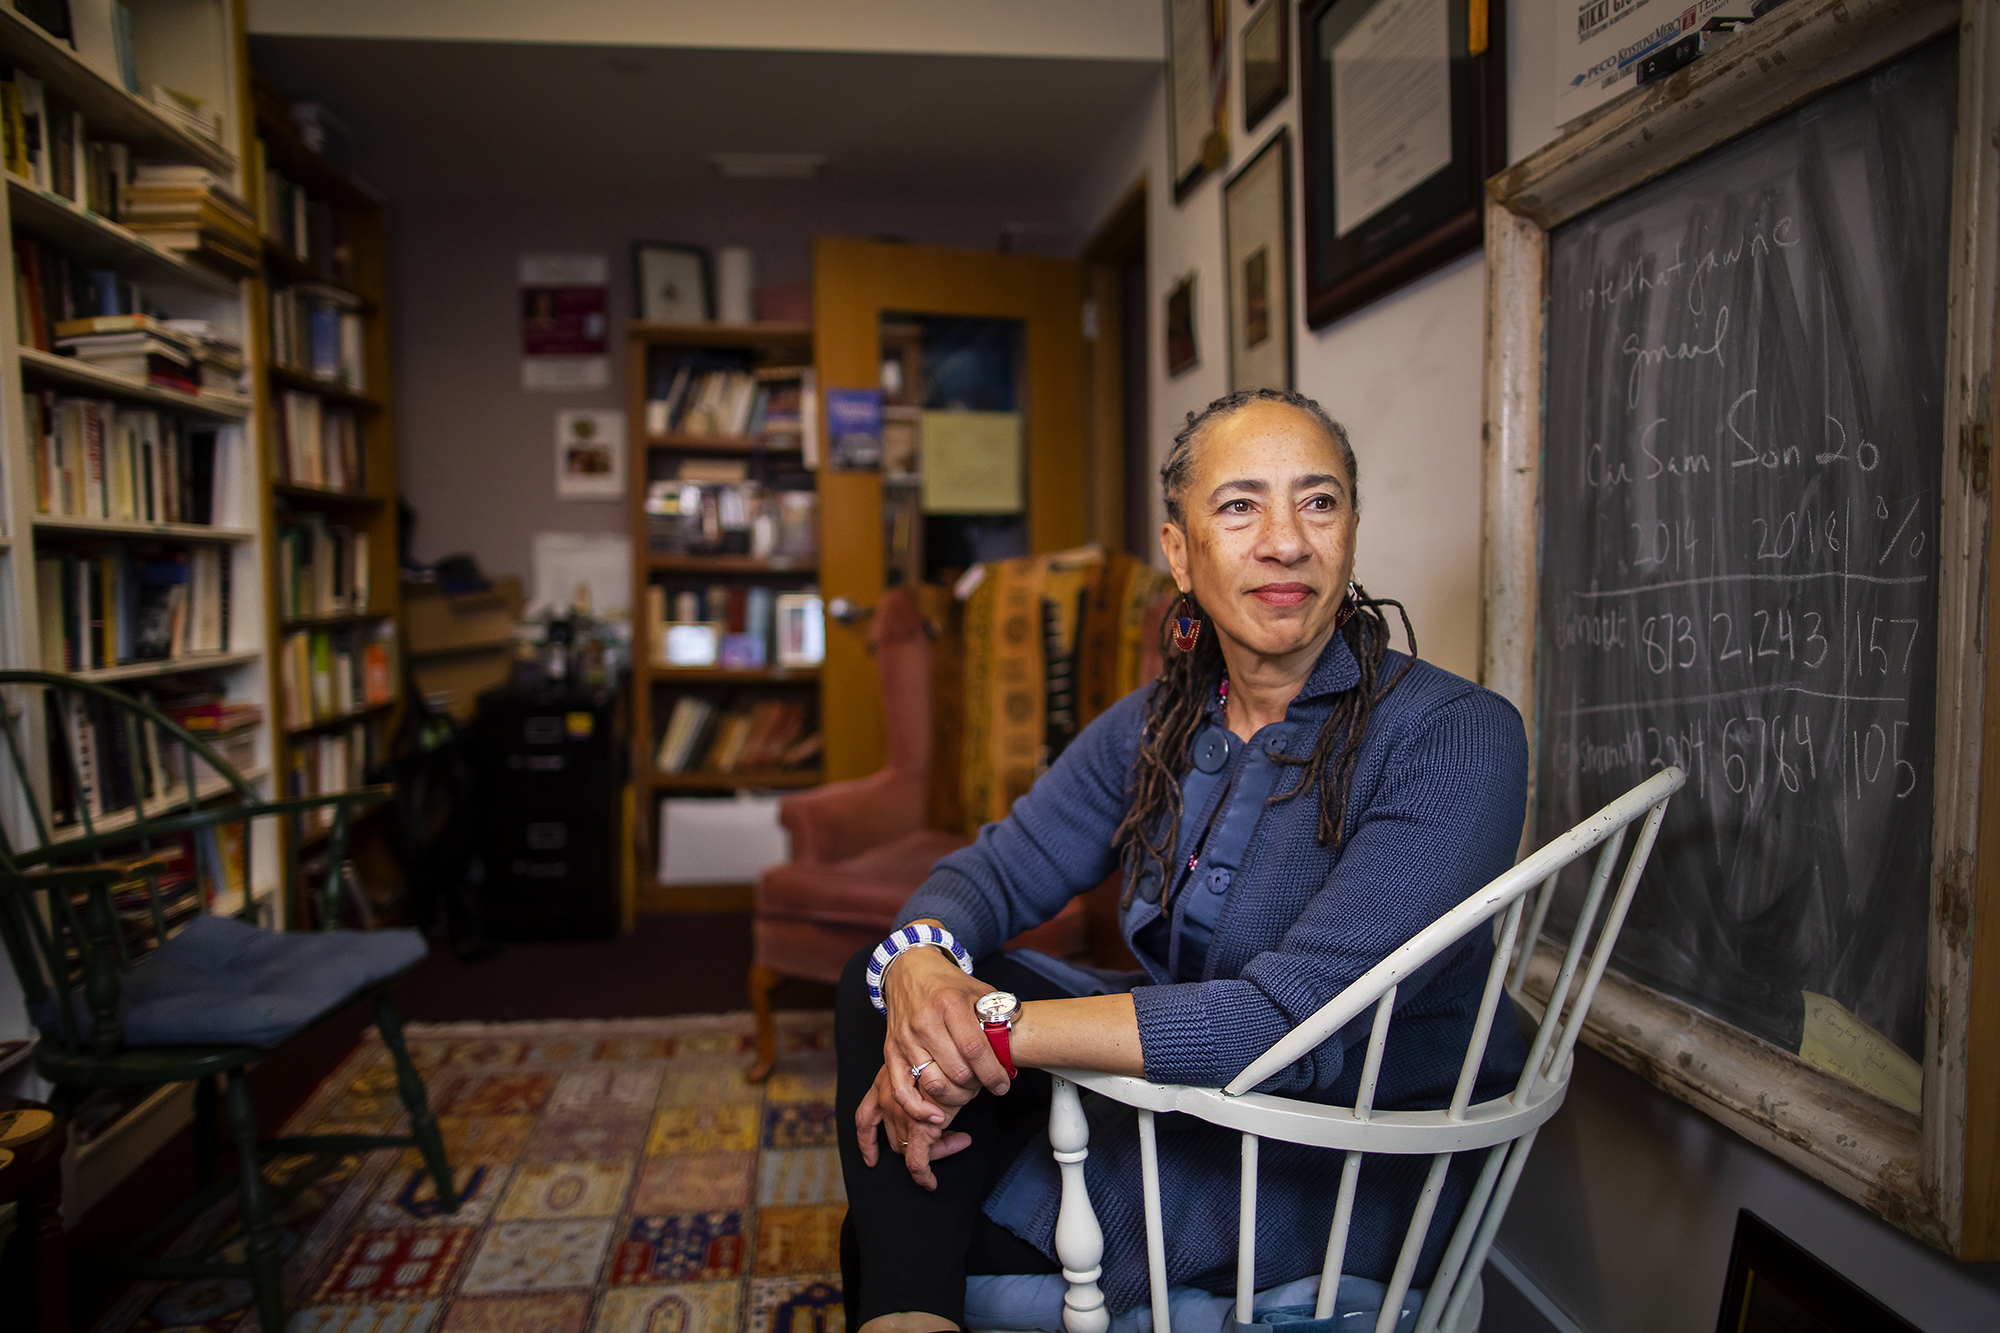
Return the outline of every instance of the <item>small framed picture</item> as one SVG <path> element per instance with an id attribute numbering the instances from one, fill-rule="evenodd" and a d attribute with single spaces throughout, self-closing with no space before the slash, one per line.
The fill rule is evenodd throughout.
<path id="1" fill-rule="evenodd" d="M 810 667 L 822 665 L 825 653 L 825 638 L 822 600 L 817 594 L 788 593 L 777 595 L 774 605 L 777 633 L 776 665 L 780 667 Z"/>
<path id="2" fill-rule="evenodd" d="M 1229 381 L 1231 391 L 1257 388 L 1292 389 L 1294 377 L 1291 258 L 1289 129 L 1282 127 L 1224 186 L 1224 212 L 1228 327 Z"/>
<path id="3" fill-rule="evenodd" d="M 1245 133 L 1251 133 L 1290 93 L 1289 23 L 1288 14 L 1290 0 L 1274 0 L 1246 23 L 1240 34 Z"/>
<path id="4" fill-rule="evenodd" d="M 556 496 L 562 500 L 618 500 L 624 497 L 626 440 L 624 412 L 618 410 L 575 409 L 556 412 Z"/>
<path id="5" fill-rule="evenodd" d="M 1166 366 L 1169 377 L 1177 377 L 1199 364 L 1195 327 L 1195 273 L 1190 272 L 1174 284 L 1167 294 L 1164 327 Z"/>
<path id="6" fill-rule="evenodd" d="M 667 324 L 699 324 L 713 321 L 715 313 L 713 273 L 710 254 L 705 248 L 680 244 L 642 241 L 634 243 L 635 314 L 642 321 Z"/>
<path id="7" fill-rule="evenodd" d="M 727 627 L 720 622 L 669 622 L 664 625 L 660 648 L 661 661 L 664 666 L 678 668 L 711 668 L 718 664 L 721 642 Z"/>

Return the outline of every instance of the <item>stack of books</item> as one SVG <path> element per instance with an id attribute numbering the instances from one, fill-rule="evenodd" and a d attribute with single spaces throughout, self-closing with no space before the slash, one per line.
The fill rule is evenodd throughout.
<path id="1" fill-rule="evenodd" d="M 243 391 L 242 379 L 245 363 L 240 343 L 219 333 L 210 321 L 202 319 L 170 319 L 165 321 L 166 326 L 186 340 L 193 347 L 201 369 L 201 379 L 204 387 L 223 392 L 239 393 Z"/>
<path id="2" fill-rule="evenodd" d="M 129 228 L 162 247 L 199 260 L 233 277 L 256 276 L 261 270 L 261 251 L 255 215 L 220 177 L 199 166 L 148 164 L 134 168 L 132 184 L 126 188 L 121 221 Z"/>
<path id="3" fill-rule="evenodd" d="M 223 118 L 220 111 L 216 109 L 204 98 L 155 83 L 152 88 L 151 101 L 155 108 L 172 121 L 198 136 L 218 144 L 222 141 Z"/>
<path id="4" fill-rule="evenodd" d="M 683 362 L 663 384 L 655 380 L 655 392 L 646 405 L 646 431 L 652 436 L 676 434 L 705 438 L 763 438 L 767 436 L 799 436 L 805 409 L 801 385 L 811 370 L 793 367 L 756 370 L 702 369 Z"/>
<path id="5" fill-rule="evenodd" d="M 186 393 L 198 394 L 203 386 L 203 365 L 199 339 L 179 330 L 167 322 L 145 314 L 119 314 L 61 321 L 54 326 L 56 351 L 107 372 Z M 236 360 L 241 365 L 239 348 Z"/>

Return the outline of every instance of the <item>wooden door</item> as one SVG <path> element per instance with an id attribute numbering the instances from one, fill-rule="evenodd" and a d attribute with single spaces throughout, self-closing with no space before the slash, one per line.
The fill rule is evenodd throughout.
<path id="1" fill-rule="evenodd" d="M 1028 546 L 1036 554 L 1086 542 L 1090 528 L 1081 268 L 1075 261 L 821 237 L 814 250 L 814 352 L 819 387 L 867 389 L 879 386 L 882 318 L 885 312 L 1019 321 L 1022 328 L 1020 405 L 1024 419 Z M 883 714 L 864 623 L 840 624 L 829 618 L 822 684 L 822 723 L 827 781 L 863 776 L 880 768 L 884 757 Z M 820 478 L 822 596 L 871 607 L 884 588 L 883 495 L 879 472 L 822 470 Z"/>

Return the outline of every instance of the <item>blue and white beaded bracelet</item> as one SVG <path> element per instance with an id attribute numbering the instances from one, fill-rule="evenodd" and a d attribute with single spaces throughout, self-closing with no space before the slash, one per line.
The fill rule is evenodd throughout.
<path id="1" fill-rule="evenodd" d="M 869 996 L 875 1008 L 886 1016 L 886 1005 L 882 991 L 882 984 L 888 965 L 900 954 L 914 948 L 935 946 L 944 949 L 967 975 L 973 971 L 973 959 L 950 932 L 944 928 L 923 923 L 915 923 L 898 928 L 874 950 L 866 975 Z"/>

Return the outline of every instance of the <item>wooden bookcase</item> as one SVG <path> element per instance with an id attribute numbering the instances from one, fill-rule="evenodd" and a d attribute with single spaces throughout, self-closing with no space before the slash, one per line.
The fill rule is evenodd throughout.
<path id="1" fill-rule="evenodd" d="M 252 90 L 256 135 L 251 172 L 263 242 L 264 276 L 252 283 L 260 457 L 267 478 L 262 521 L 271 536 L 268 622 L 275 714 L 273 771 L 284 795 L 321 793 L 359 784 L 361 771 L 384 754 L 402 703 L 396 455 L 392 429 L 386 238 L 381 197 L 310 147 L 289 116 L 286 98 L 260 84 Z M 360 478 L 337 476 L 323 457 L 320 468 L 305 467 L 294 437 L 309 436 L 310 418 L 293 432 L 300 405 L 327 422 L 344 419 L 356 430 Z M 318 559 L 366 569 L 365 596 L 356 583 L 332 605 L 286 591 L 300 549 L 311 543 Z M 350 689 L 351 699 L 311 699 L 310 673 L 338 663 L 343 647 L 351 660 L 378 649 L 387 692 Z M 334 364 L 315 368 L 302 305 L 357 324 L 353 341 Z M 325 828 L 286 830 L 304 856 L 325 838 Z M 302 921 L 306 904 L 286 904 L 287 921 Z M 287 225 L 302 208 L 309 215 L 303 229 Z M 365 541 L 365 557 L 346 554 Z M 308 671 L 298 670 L 302 643 Z"/>
<path id="2" fill-rule="evenodd" d="M 667 475 L 683 459 L 746 459 L 753 479 L 779 471 L 808 471 L 802 439 L 647 433 L 647 402 L 653 357 L 681 353 L 733 352 L 745 355 L 752 367 L 812 367 L 812 336 L 808 324 L 776 324 L 671 326 L 634 322 L 628 328 L 628 502 L 633 551 L 632 735 L 638 865 L 636 907 L 645 911 L 742 910 L 750 905 L 749 883 L 663 886 L 657 879 L 662 800 L 669 796 L 718 796 L 741 790 L 797 790 L 821 782 L 819 762 L 796 768 L 738 769 L 729 773 L 663 773 L 656 770 L 656 753 L 678 697 L 693 692 L 726 708 L 771 698 L 805 703 L 808 732 L 818 727 L 820 671 L 818 667 L 743 669 L 659 666 L 647 589 L 656 584 L 760 585 L 786 591 L 818 591 L 818 558 L 762 558 L 740 554 L 668 554 L 653 551 L 646 503 L 649 481 Z"/>
<path id="3" fill-rule="evenodd" d="M 26 244 L 85 269 L 109 270 L 167 317 L 207 320 L 217 334 L 241 345 L 247 368 L 254 359 L 254 285 L 169 250 L 89 207 L 85 189 L 73 199 L 1 169 L 0 223 L 11 240 L 9 261 L 0 274 L 0 307 L 15 314 L 0 324 L 0 665 L 14 669 L 65 669 L 74 663 L 45 657 L 37 562 L 79 560 L 155 561 L 218 548 L 228 575 L 227 628 L 219 650 L 146 661 L 116 645 L 104 664 L 72 674 L 138 691 L 165 689 L 196 675 L 219 681 L 229 698 L 263 708 L 246 777 L 264 794 L 273 792 L 277 742 L 268 646 L 266 580 L 269 522 L 257 449 L 260 397 L 209 381 L 196 394 L 151 384 L 33 346 L 31 300 L 45 272 L 37 263 L 31 288 L 22 259 Z M 86 140 L 124 145 L 133 161 L 202 168 L 242 199 L 248 197 L 244 19 L 238 0 L 183 0 L 132 6 L 136 85 L 148 95 L 157 83 L 199 97 L 220 117 L 218 137 L 205 137 L 126 86 L 116 51 L 75 48 L 38 27 L 12 6 L 0 7 L 0 64 L 82 115 Z M 29 397 L 42 395 L 109 404 L 111 411 L 153 412 L 191 431 L 213 427 L 242 437 L 229 453 L 235 508 L 208 523 L 170 522 L 156 489 L 153 513 L 115 518 L 91 511 L 42 513 L 45 447 L 30 426 Z M 74 1175 L 63 1202 L 74 1219 L 186 1122 L 190 1100 L 185 1084 L 153 1089 L 73 1151 Z M 276 838 L 261 832 L 251 848 L 249 891 L 269 921 L 279 865 Z M 43 793 L 48 780 L 40 716 L 11 718 L 35 758 L 28 780 Z M 10 780 L 0 782 L 0 819 L 17 830 L 27 827 L 26 795 Z M 31 1035 L 26 1016 L 0 999 L 0 1039 Z M 10 1075 L 8 1090 L 41 1091 L 33 1075 Z M 217 900 L 216 910 L 235 912 L 241 900 Z"/>

